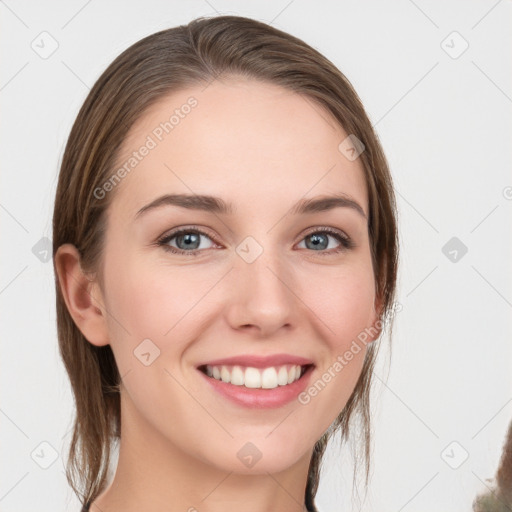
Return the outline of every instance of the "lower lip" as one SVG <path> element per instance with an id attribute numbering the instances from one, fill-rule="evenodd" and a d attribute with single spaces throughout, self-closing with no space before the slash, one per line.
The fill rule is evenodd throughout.
<path id="1" fill-rule="evenodd" d="M 199 372 L 214 390 L 238 405 L 251 408 L 263 409 L 281 407 L 294 400 L 308 385 L 314 366 L 309 366 L 301 378 L 291 384 L 276 387 L 272 389 L 248 388 L 244 386 L 237 386 L 208 376 L 200 370 Z"/>

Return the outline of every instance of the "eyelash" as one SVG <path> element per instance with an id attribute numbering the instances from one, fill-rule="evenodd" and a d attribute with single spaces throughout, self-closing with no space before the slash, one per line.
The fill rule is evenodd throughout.
<path id="1" fill-rule="evenodd" d="M 191 226 L 186 228 L 181 228 L 164 236 L 157 241 L 157 245 L 162 247 L 165 250 L 174 254 L 194 256 L 198 256 L 205 249 L 199 249 L 187 251 L 170 246 L 167 244 L 174 238 L 185 233 L 192 233 L 204 235 L 215 243 L 216 242 L 211 235 L 196 227 Z M 300 240 L 312 235 L 320 233 L 330 235 L 340 242 L 340 247 L 334 250 L 328 251 L 310 251 L 313 252 L 317 252 L 323 256 L 335 255 L 344 251 L 349 250 L 355 247 L 354 243 L 350 238 L 338 231 L 328 227 L 322 227 L 308 233 Z"/>

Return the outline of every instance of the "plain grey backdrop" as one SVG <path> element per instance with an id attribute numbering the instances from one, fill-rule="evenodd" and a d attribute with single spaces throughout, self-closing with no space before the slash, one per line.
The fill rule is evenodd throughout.
<path id="1" fill-rule="evenodd" d="M 70 128 L 90 88 L 109 63 L 127 47 L 152 32 L 185 23 L 201 15 L 234 14 L 256 18 L 301 38 L 332 60 L 355 86 L 382 142 L 395 181 L 400 217 L 401 254 L 398 299 L 402 309 L 396 316 L 390 373 L 386 350 L 382 353 L 374 399 L 373 471 L 369 492 L 361 511 L 470 511 L 473 498 L 492 484 L 508 423 L 512 420 L 512 266 L 512 176 L 511 170 L 512 100 L 512 2 L 508 0 L 433 1 L 417 0 L 236 2 L 219 0 L 126 2 L 89 0 L 30 2 L 0 0 L 1 32 L 1 160 L 0 217 L 2 237 L 0 287 L 2 351 L 0 421 L 2 436 L 1 448 L 0 509 L 5 512 L 79 510 L 78 502 L 63 476 L 73 412 L 72 392 L 57 349 L 54 280 L 50 249 L 52 208 L 59 165 Z M 357 509 L 351 502 L 352 463 L 348 449 L 338 451 L 334 443 L 329 449 L 317 499 L 320 512 Z"/>

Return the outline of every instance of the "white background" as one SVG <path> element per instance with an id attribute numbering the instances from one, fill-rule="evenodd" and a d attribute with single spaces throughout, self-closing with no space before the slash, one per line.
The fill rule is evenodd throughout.
<path id="1" fill-rule="evenodd" d="M 0 509 L 5 512 L 79 510 L 78 502 L 69 489 L 64 474 L 73 409 L 70 386 L 58 353 L 52 264 L 37 257 L 31 249 L 44 237 L 51 239 L 51 217 L 58 170 L 67 136 L 78 110 L 96 79 L 120 52 L 149 33 L 185 23 L 200 15 L 237 14 L 262 20 L 305 40 L 335 63 L 355 86 L 379 135 L 395 178 L 400 214 L 401 258 L 398 299 L 403 309 L 396 317 L 393 355 L 387 380 L 388 359 L 383 351 L 375 395 L 374 461 L 370 491 L 361 511 L 470 511 L 472 501 L 495 474 L 508 423 L 512 418 L 512 297 L 511 246 L 512 210 L 511 137 L 512 133 L 511 0 L 429 2 L 424 0 L 307 2 L 299 0 L 270 2 L 200 1 L 66 1 L 26 2 L 7 0 L 0 2 L 2 71 L 0 77 L 2 182 L 0 192 L 1 251 L 0 300 L 2 311 L 1 401 L 0 406 L 1 446 Z M 332 445 L 316 499 L 321 512 L 358 509 L 351 502 L 352 465 L 346 448 L 339 454 Z M 454 236 L 464 243 L 469 251 L 453 263 L 441 249 Z M 43 30 L 59 43 L 55 52 L 44 60 L 30 45 L 40 44 Z M 452 469 L 440 454 L 453 440 L 459 444 L 447 452 L 455 463 L 466 450 L 470 457 L 457 469 Z M 57 452 L 57 460 L 45 470 L 35 461 L 51 460 L 51 450 L 45 441 Z M 470 45 L 458 58 L 451 58 L 463 48 L 464 40 Z"/>

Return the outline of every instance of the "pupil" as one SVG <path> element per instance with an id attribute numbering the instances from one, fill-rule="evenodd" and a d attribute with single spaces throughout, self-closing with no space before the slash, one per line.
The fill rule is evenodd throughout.
<path id="1" fill-rule="evenodd" d="M 327 237 L 324 235 L 312 234 L 314 235 L 310 235 L 310 238 L 312 242 L 312 246 L 314 248 L 318 248 L 319 246 L 323 249 L 327 248 L 328 243 L 327 241 Z M 322 237 L 324 241 L 322 244 Z"/>
<path id="2" fill-rule="evenodd" d="M 186 245 L 186 247 L 191 248 L 191 243 L 193 246 L 193 244 L 198 242 L 199 238 L 198 234 L 184 234 L 177 238 L 184 240 Z M 194 245 L 193 249 L 197 248 Z"/>

